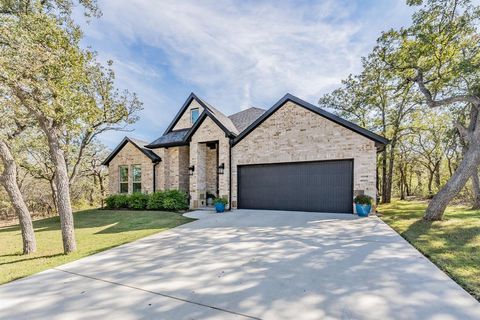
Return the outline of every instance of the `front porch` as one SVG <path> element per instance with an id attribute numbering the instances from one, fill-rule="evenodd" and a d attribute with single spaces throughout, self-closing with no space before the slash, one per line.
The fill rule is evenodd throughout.
<path id="1" fill-rule="evenodd" d="M 230 147 L 229 140 L 224 133 L 210 118 L 206 118 L 205 120 L 193 135 L 189 145 L 190 149 L 189 176 L 190 186 L 189 190 L 190 194 L 190 209 L 209 208 L 209 203 L 208 198 L 221 197 L 229 198 L 229 165 Z"/>

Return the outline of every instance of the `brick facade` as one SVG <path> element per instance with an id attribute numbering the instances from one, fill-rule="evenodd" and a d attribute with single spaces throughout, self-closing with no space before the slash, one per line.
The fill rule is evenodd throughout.
<path id="1" fill-rule="evenodd" d="M 365 194 L 376 197 L 376 149 L 373 141 L 291 102 L 287 102 L 242 140 L 233 147 L 232 152 L 232 207 L 237 207 L 237 166 L 245 164 L 290 162 L 340 159 L 354 159 L 354 190 L 362 190 Z"/>
<path id="2" fill-rule="evenodd" d="M 208 116 L 193 135 L 190 144 L 190 165 L 195 165 L 195 170 L 190 179 L 191 208 L 197 208 L 206 204 L 207 180 L 207 174 L 211 175 L 211 169 L 207 171 L 207 159 L 207 147 L 206 142 L 218 141 L 219 155 L 219 164 L 224 163 L 225 167 L 224 174 L 218 175 L 219 195 L 228 198 L 229 192 L 229 183 L 228 179 L 229 175 L 229 139 L 225 137 L 225 132 L 211 119 Z"/>
<path id="3" fill-rule="evenodd" d="M 130 193 L 132 189 L 132 165 L 141 165 L 142 177 L 141 181 L 142 183 L 142 192 L 149 193 L 153 191 L 153 164 L 151 160 L 136 147 L 132 143 L 128 142 L 112 160 L 109 164 L 109 188 L 110 194 L 119 193 L 120 184 L 119 177 L 119 166 L 127 165 L 129 169 L 129 176 L 128 180 Z"/>
<path id="4" fill-rule="evenodd" d="M 314 161 L 342 159 L 354 159 L 354 190 L 375 197 L 376 193 L 376 147 L 374 141 L 321 116 L 291 101 L 287 102 L 239 142 L 230 151 L 230 140 L 225 133 L 210 117 L 206 117 L 190 139 L 189 145 L 154 149 L 155 153 L 160 156 L 161 161 L 156 167 L 156 190 L 179 189 L 190 194 L 190 208 L 197 208 L 205 205 L 207 192 L 223 197 L 231 198 L 231 207 L 237 208 L 237 166 L 249 164 Z M 110 193 L 119 193 L 119 165 L 129 165 L 129 186 L 131 191 L 131 166 L 137 164 L 142 165 L 142 192 L 153 192 L 153 162 L 129 142 L 109 163 Z M 201 106 L 194 100 L 179 119 L 174 129 L 190 127 L 190 109 L 196 107 L 202 111 Z M 232 161 L 231 185 L 233 190 L 230 196 L 229 166 L 230 152 Z M 225 168 L 223 174 L 217 174 L 217 167 L 223 163 Z M 189 175 L 189 166 L 195 166 L 193 174 Z M 216 148 L 211 148 L 206 144 L 217 143 Z"/>
<path id="5" fill-rule="evenodd" d="M 199 108 L 199 114 L 201 114 L 202 113 L 204 109 L 196 100 L 192 100 L 192 101 L 189 106 L 182 115 L 174 127 L 173 130 L 177 130 L 182 129 L 189 128 L 192 126 L 191 119 L 191 109 Z"/>

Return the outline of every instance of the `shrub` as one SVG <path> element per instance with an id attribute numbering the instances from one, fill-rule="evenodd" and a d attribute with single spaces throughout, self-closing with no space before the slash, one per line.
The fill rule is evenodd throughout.
<path id="1" fill-rule="evenodd" d="M 128 198 L 128 208 L 133 209 L 141 210 L 142 209 L 146 209 L 149 197 L 147 194 L 139 193 L 132 193 Z"/>
<path id="2" fill-rule="evenodd" d="M 120 194 L 112 195 L 106 198 L 105 202 L 108 209 L 125 209 L 127 208 L 137 210 L 149 209 L 152 210 L 168 210 L 175 211 L 188 209 L 188 197 L 186 193 L 178 190 L 168 190 L 153 193 L 151 194 L 135 193 L 130 195 L 124 194 Z"/>
<path id="3" fill-rule="evenodd" d="M 108 209 L 115 209 L 126 208 L 128 207 L 129 197 L 127 194 L 116 194 L 114 195 L 110 195 L 110 196 L 106 198 L 105 202 Z"/>
<path id="4" fill-rule="evenodd" d="M 226 197 L 219 197 L 214 199 L 214 204 L 219 203 L 223 203 L 221 204 L 227 205 L 228 203 L 228 201 Z"/>
<path id="5" fill-rule="evenodd" d="M 188 197 L 186 193 L 178 190 L 166 190 L 168 191 L 164 191 L 163 208 L 161 209 L 168 210 L 183 210 L 188 208 Z"/>
<path id="6" fill-rule="evenodd" d="M 150 194 L 147 205 L 147 209 L 154 210 L 162 210 L 163 208 L 163 202 L 165 197 L 165 193 L 163 192 L 156 192 L 151 194 Z"/>
<path id="7" fill-rule="evenodd" d="M 358 195 L 354 198 L 354 202 L 357 204 L 364 205 L 371 205 L 373 201 L 373 198 L 367 195 Z"/>

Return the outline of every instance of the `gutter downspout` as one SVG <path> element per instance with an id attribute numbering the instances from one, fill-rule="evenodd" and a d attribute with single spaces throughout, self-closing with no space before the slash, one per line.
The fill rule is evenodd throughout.
<path id="1" fill-rule="evenodd" d="M 156 167 L 161 161 L 161 159 L 155 162 L 153 162 L 153 169 L 152 167 L 153 171 L 153 192 L 156 192 Z"/>
<path id="2" fill-rule="evenodd" d="M 229 211 L 233 210 L 232 209 L 232 151 L 231 153 L 233 143 L 233 139 L 231 137 L 229 140 Z"/>

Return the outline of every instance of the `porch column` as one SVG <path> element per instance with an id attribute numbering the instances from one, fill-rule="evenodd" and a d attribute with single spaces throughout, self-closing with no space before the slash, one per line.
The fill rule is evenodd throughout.
<path id="1" fill-rule="evenodd" d="M 205 193 L 206 195 L 206 167 L 205 169 L 206 161 L 206 144 L 202 143 L 190 143 L 190 166 L 194 166 L 195 168 L 193 173 L 190 177 L 190 194 L 191 198 L 190 203 L 190 208 L 194 209 L 203 206 L 205 206 L 206 202 Z"/>

